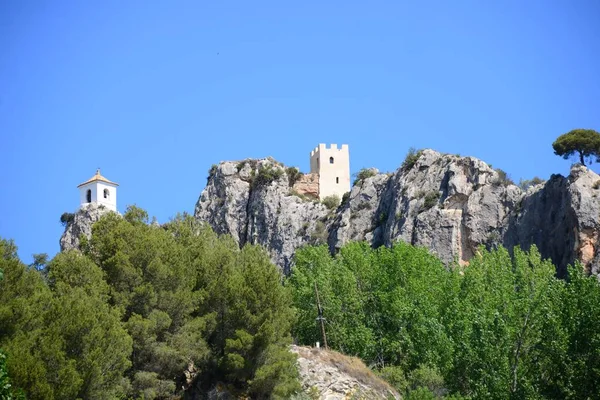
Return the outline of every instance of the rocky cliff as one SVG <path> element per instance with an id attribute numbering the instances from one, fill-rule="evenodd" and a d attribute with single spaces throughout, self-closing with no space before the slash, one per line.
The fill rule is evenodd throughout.
<path id="1" fill-rule="evenodd" d="M 108 212 L 112 212 L 104 206 L 95 203 L 91 203 L 82 207 L 73 214 L 73 218 L 69 221 L 66 224 L 65 230 L 60 239 L 60 245 L 61 251 L 79 248 L 80 240 L 82 236 L 90 238 L 92 233 L 92 225 L 100 219 L 100 217 Z"/>
<path id="2" fill-rule="evenodd" d="M 295 190 L 298 177 L 295 171 L 270 158 L 221 163 L 211 169 L 207 184 L 196 205 L 195 217 L 210 224 L 217 232 L 231 234 L 239 244 L 252 243 L 265 245 L 274 261 L 288 273 L 295 249 L 307 243 L 325 243 L 334 252 L 350 240 L 366 240 L 375 246 L 388 245 L 398 240 L 429 248 L 445 262 L 467 263 L 481 245 L 491 247 L 499 245 L 528 247 L 534 243 L 543 255 L 552 259 L 557 266 L 559 275 L 563 275 L 567 265 L 579 258 L 592 273 L 598 273 L 600 263 L 598 253 L 600 202 L 600 176 L 580 165 L 574 166 L 568 177 L 553 175 L 547 182 L 522 190 L 507 179 L 504 173 L 475 158 L 444 154 L 431 150 L 424 150 L 406 161 L 393 173 L 382 174 L 375 170 L 363 171 L 338 209 L 330 209 L 318 201 Z"/>

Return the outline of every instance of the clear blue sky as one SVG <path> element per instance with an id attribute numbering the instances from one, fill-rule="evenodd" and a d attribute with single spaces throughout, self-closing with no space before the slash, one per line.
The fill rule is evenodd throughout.
<path id="1" fill-rule="evenodd" d="M 55 255 L 62 230 L 60 214 L 78 209 L 78 184 L 91 177 L 99 166 L 106 177 L 119 183 L 119 210 L 134 202 L 163 222 L 180 211 L 192 212 L 212 164 L 224 160 L 271 156 L 307 171 L 309 151 L 320 142 L 350 144 L 351 172 L 371 165 L 388 172 L 399 167 L 409 146 L 475 156 L 506 170 L 513 179 L 568 173 L 570 163 L 552 154 L 551 143 L 558 135 L 579 127 L 600 130 L 600 4 L 597 0 L 388 2 L 368 1 L 237 2 L 227 1 L 43 1 L 7 0 L 0 3 L 0 237 L 14 238 L 26 263 L 37 251 Z"/>

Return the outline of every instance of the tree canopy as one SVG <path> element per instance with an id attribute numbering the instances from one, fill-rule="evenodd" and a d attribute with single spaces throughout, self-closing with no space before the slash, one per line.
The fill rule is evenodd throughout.
<path id="1" fill-rule="evenodd" d="M 287 351 L 294 317 L 289 291 L 281 285 L 281 275 L 262 248 L 248 245 L 241 250 L 230 237 L 219 237 L 209 227 L 201 226 L 190 216 L 179 216 L 161 227 L 149 225 L 147 212 L 131 206 L 123 217 L 108 212 L 93 227 L 91 240 L 83 240 L 81 252 L 74 250 L 60 253 L 41 270 L 24 265 L 16 256 L 16 247 L 9 241 L 0 241 L 0 267 L 4 272 L 4 278 L 0 283 L 0 347 L 7 353 L 6 366 L 13 386 L 24 390 L 28 399 L 172 399 L 181 397 L 184 393 L 208 390 L 219 384 L 233 394 L 255 398 L 286 399 L 300 389 L 294 355 Z"/>
<path id="2" fill-rule="evenodd" d="M 552 145 L 556 155 L 562 156 L 565 160 L 572 156 L 577 155 L 581 164 L 585 165 L 585 158 L 595 157 L 597 161 L 600 156 L 600 134 L 594 130 L 590 129 L 575 129 L 558 137 Z"/>
<path id="3" fill-rule="evenodd" d="M 296 252 L 296 266 L 287 282 L 293 289 L 294 302 L 298 310 L 298 322 L 294 328 L 294 334 L 302 345 L 321 341 L 321 331 L 315 322 L 316 310 L 314 284 L 318 286 L 329 346 L 337 350 L 360 357 L 409 398 L 474 398 L 519 399 L 541 398 L 560 399 L 598 398 L 600 377 L 600 309 L 591 305 L 600 299 L 600 285 L 595 277 L 585 277 L 580 265 L 570 268 L 567 282 L 555 278 L 555 267 L 548 261 L 542 260 L 535 247 L 527 252 L 515 248 L 512 257 L 504 247 L 489 252 L 482 248 L 465 269 L 458 266 L 448 269 L 427 250 L 400 243 L 388 248 L 373 249 L 366 243 L 350 243 L 343 247 L 336 257 L 331 256 L 326 247 L 309 247 Z"/>

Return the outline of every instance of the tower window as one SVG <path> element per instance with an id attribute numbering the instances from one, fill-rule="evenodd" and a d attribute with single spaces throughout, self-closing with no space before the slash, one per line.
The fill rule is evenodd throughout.
<path id="1" fill-rule="evenodd" d="M 331 157 L 329 159 L 330 164 L 333 164 L 334 163 L 334 159 L 335 158 Z"/>
<path id="2" fill-rule="evenodd" d="M 87 202 L 90 203 L 91 203 L 91 189 L 88 189 L 87 192 Z"/>
<path id="3" fill-rule="evenodd" d="M 104 189 L 103 194 L 104 198 L 107 199 L 109 198 L 109 191 L 108 189 Z"/>
<path id="4" fill-rule="evenodd" d="M 336 177 L 336 184 L 339 184 L 339 177 Z"/>

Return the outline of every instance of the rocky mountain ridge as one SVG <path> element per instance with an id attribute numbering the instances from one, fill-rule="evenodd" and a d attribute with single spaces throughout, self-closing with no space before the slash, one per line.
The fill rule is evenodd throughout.
<path id="1" fill-rule="evenodd" d="M 501 170 L 496 170 L 479 159 L 445 154 L 428 149 L 415 154 L 393 173 L 380 173 L 376 170 L 366 170 L 361 173 L 349 193 L 335 210 L 294 190 L 294 184 L 298 177 L 294 171 L 271 158 L 222 162 L 211 169 L 207 184 L 196 204 L 194 217 L 211 225 L 218 233 L 229 234 L 242 246 L 246 243 L 262 244 L 270 253 L 273 261 L 288 273 L 292 264 L 294 250 L 305 244 L 327 244 L 333 252 L 351 240 L 366 240 L 374 246 L 389 245 L 398 240 L 429 248 L 445 262 L 466 264 L 476 253 L 479 246 L 493 247 L 501 244 L 509 248 L 519 245 L 525 249 L 535 243 L 543 257 L 551 258 L 557 266 L 559 276 L 564 276 L 567 265 L 577 259 L 581 260 L 591 273 L 598 273 L 599 266 L 598 249 L 600 205 L 600 176 L 582 165 L 574 165 L 568 178 L 555 174 L 547 181 L 524 190 L 513 184 Z"/>

